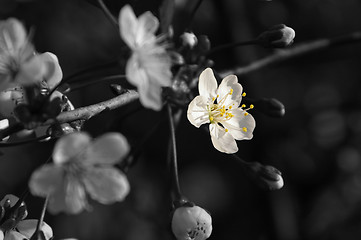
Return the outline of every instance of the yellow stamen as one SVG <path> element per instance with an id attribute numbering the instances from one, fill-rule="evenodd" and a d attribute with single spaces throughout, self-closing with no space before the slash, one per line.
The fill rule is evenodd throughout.
<path id="1" fill-rule="evenodd" d="M 241 129 L 245 132 L 247 132 L 247 128 L 245 127 L 244 127 Z"/>
<path id="2" fill-rule="evenodd" d="M 217 95 L 217 99 L 219 97 L 218 93 Z"/>
<path id="3" fill-rule="evenodd" d="M 211 121 L 215 120 L 214 119 L 213 116 L 210 116 L 209 119 Z"/>
<path id="4" fill-rule="evenodd" d="M 250 109 L 253 109 L 254 107 L 254 105 L 252 103 L 250 106 Z"/>
<path id="5" fill-rule="evenodd" d="M 229 95 L 232 95 L 233 93 L 233 89 L 230 89 L 230 91 Z"/>
<path id="6" fill-rule="evenodd" d="M 216 101 L 215 100 L 214 96 L 212 99 L 212 102 Z"/>
<path id="7" fill-rule="evenodd" d="M 246 116 L 250 113 L 245 112 L 244 115 L 245 116 Z"/>
<path id="8" fill-rule="evenodd" d="M 246 106 L 247 105 L 243 104 L 242 103 L 241 108 L 245 108 Z"/>
<path id="9" fill-rule="evenodd" d="M 243 92 L 242 95 L 244 98 L 246 96 L 246 92 Z"/>
<path id="10" fill-rule="evenodd" d="M 225 129 L 225 132 L 228 132 L 228 129 Z"/>
<path id="11" fill-rule="evenodd" d="M 229 109 L 232 109 L 232 106 L 229 106 Z"/>

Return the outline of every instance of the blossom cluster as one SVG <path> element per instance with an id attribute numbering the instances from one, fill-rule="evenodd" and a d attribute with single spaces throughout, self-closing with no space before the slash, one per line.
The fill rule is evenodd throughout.
<path id="1" fill-rule="evenodd" d="M 36 131 L 37 135 L 56 140 L 50 160 L 40 166 L 32 173 L 28 183 L 29 190 L 32 195 L 45 198 L 47 210 L 52 214 L 64 213 L 77 214 L 85 210 L 91 210 L 89 199 L 108 205 L 125 200 L 130 191 L 130 185 L 124 169 L 129 157 L 133 153 L 126 137 L 118 132 L 107 132 L 93 139 L 82 127 L 84 119 L 78 118 L 67 121 L 61 120 L 60 115 L 69 112 L 76 116 L 80 115 L 60 87 L 63 83 L 63 74 L 58 57 L 52 52 L 38 53 L 31 42 L 24 26 L 19 20 L 11 18 L 0 22 L 0 132 L 4 133 L 0 139 L 0 143 L 13 142 L 12 134 L 24 129 Z M 214 148 L 220 152 L 233 155 L 238 152 L 237 140 L 252 140 L 256 122 L 250 111 L 257 106 L 252 103 L 247 105 L 241 101 L 247 96 L 236 75 L 230 74 L 219 81 L 212 69 L 212 61 L 206 56 L 210 50 L 210 39 L 185 31 L 180 37 L 180 46 L 176 45 L 172 31 L 157 35 L 160 24 L 158 18 L 148 11 L 137 17 L 129 4 L 121 8 L 117 22 L 120 36 L 130 52 L 130 56 L 123 67 L 127 81 L 136 89 L 143 107 L 158 112 L 165 111 L 164 105 L 168 107 L 173 145 L 173 152 L 176 156 L 172 108 L 177 108 L 181 113 L 186 107 L 187 117 L 190 124 L 198 128 L 209 123 L 208 131 Z M 23 200 L 8 194 L 0 203 L 1 212 L 5 212 L 4 218 L 0 219 L 0 239 L 31 239 L 40 232 L 46 240 L 53 237 L 52 229 L 44 221 L 40 227 L 37 220 L 25 220 L 27 209 L 20 204 Z M 209 213 L 202 208 L 187 201 L 174 208 L 171 227 L 174 235 L 178 240 L 207 239 L 212 233 L 212 219 Z M 248 164 L 250 170 L 263 185 L 279 190 L 283 185 L 283 180 L 279 171 L 274 168 Z M 279 47 L 289 45 L 293 40 L 295 33 L 283 26 L 262 35 L 257 40 L 260 45 Z M 179 195 L 181 198 L 177 173 L 173 177 Z M 106 105 L 100 112 L 111 108 Z M 176 172 L 176 157 L 173 164 Z M 12 133 L 9 129 L 19 129 Z M 283 36 L 278 38 L 280 30 Z M 181 199 L 173 199 L 175 203 Z"/>

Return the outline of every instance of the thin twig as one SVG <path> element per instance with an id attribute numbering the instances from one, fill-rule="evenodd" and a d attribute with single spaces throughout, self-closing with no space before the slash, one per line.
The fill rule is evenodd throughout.
<path id="1" fill-rule="evenodd" d="M 95 104 L 84 107 L 78 108 L 74 110 L 60 113 L 55 119 L 50 119 L 40 125 L 44 126 L 51 125 L 55 123 L 63 123 L 70 122 L 78 120 L 87 120 L 100 113 L 106 110 L 112 110 L 118 108 L 127 104 L 139 98 L 139 93 L 133 90 L 126 93 L 105 101 Z M 12 134 L 20 131 L 24 129 L 24 125 L 17 123 L 9 127 L 0 131 L 0 140 Z"/>
<path id="2" fill-rule="evenodd" d="M 74 110 L 70 111 L 63 112 L 58 115 L 55 120 L 51 119 L 41 125 L 50 125 L 54 123 L 63 123 L 70 122 L 78 120 L 88 120 L 98 114 L 106 110 L 112 110 L 118 108 L 127 104 L 139 98 L 139 93 L 133 90 L 128 90 L 130 91 L 126 93 L 105 101 L 84 107 L 78 108 Z"/>
<path id="3" fill-rule="evenodd" d="M 49 196 L 48 195 L 45 199 L 42 210 L 39 220 L 38 220 L 36 229 L 34 233 L 30 239 L 31 240 L 36 240 L 41 239 L 39 235 L 40 234 L 40 230 L 42 226 L 46 210 L 49 198 Z"/>
<path id="4" fill-rule="evenodd" d="M 250 41 L 239 42 L 226 44 L 218 46 L 210 50 L 207 54 L 207 56 L 208 56 L 215 53 L 216 52 L 230 48 L 233 48 L 241 46 L 245 46 L 257 44 L 257 41 L 253 40 L 248 40 Z"/>
<path id="5" fill-rule="evenodd" d="M 356 32 L 342 36 L 328 39 L 322 39 L 306 43 L 302 43 L 290 48 L 282 50 L 277 51 L 276 53 L 259 60 L 253 62 L 248 65 L 231 70 L 219 72 L 222 78 L 230 74 L 241 75 L 247 74 L 263 68 L 269 65 L 281 62 L 295 58 L 300 56 L 318 51 L 324 50 L 332 47 L 345 45 L 347 44 L 361 42 L 361 32 Z"/>
<path id="6" fill-rule="evenodd" d="M 119 27 L 118 22 L 114 16 L 112 14 L 104 3 L 103 0 L 98 0 L 98 3 L 106 16 L 109 20 L 116 28 L 118 31 L 119 29 Z"/>
<path id="7" fill-rule="evenodd" d="M 178 200 L 182 199 L 182 196 L 179 183 L 178 172 L 177 155 L 176 144 L 175 129 L 172 111 L 170 104 L 168 102 L 167 107 L 169 121 L 170 133 L 171 133 L 170 140 L 171 148 L 168 150 L 173 154 L 171 167 L 172 183 L 172 187 L 174 191 L 175 196 L 174 200 Z"/>
<path id="8" fill-rule="evenodd" d="M 196 4 L 191 13 L 188 24 L 188 26 L 186 27 L 190 28 L 192 23 L 194 19 L 194 17 L 201 4 L 203 0 L 198 0 Z"/>

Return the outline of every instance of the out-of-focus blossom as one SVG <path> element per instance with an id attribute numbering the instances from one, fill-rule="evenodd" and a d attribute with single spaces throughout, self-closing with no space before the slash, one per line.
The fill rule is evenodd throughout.
<path id="1" fill-rule="evenodd" d="M 185 207 L 180 207 L 175 210 L 173 216 L 171 225 L 173 233 L 178 240 L 204 240 L 208 238 L 211 234 L 212 230 L 212 221 L 211 217 L 204 209 L 197 206 L 190 207 L 184 206 Z"/>
<path id="2" fill-rule="evenodd" d="M 26 239 L 26 240 L 30 239 L 35 232 L 37 227 L 38 221 L 37 219 L 33 219 L 23 220 L 27 215 L 26 208 L 25 204 L 23 202 L 18 209 L 11 213 L 8 213 L 15 205 L 19 199 L 15 195 L 8 194 L 2 199 L 0 203 L 1 207 L 5 212 L 5 216 L 10 217 L 7 219 L 1 219 L 2 223 L 0 227 L 0 240 L 22 240 Z M 53 232 L 50 226 L 44 222 L 43 222 L 40 230 L 45 238 L 47 240 L 51 239 L 53 236 Z"/>
<path id="3" fill-rule="evenodd" d="M 242 86 L 238 82 L 236 75 L 230 75 L 224 78 L 217 89 L 217 82 L 214 76 L 212 69 L 208 68 L 201 73 L 199 80 L 199 95 L 192 100 L 188 107 L 187 115 L 188 119 L 194 126 L 199 127 L 203 124 L 210 123 L 209 128 L 212 142 L 214 147 L 218 150 L 225 153 L 234 153 L 238 151 L 238 148 L 235 140 L 245 140 L 252 139 L 255 126 L 255 121 L 251 114 L 246 111 L 249 109 L 242 109 L 246 106 L 243 105 L 239 107 L 242 99 L 242 95 L 244 95 Z M 252 104 L 249 108 L 253 108 Z"/>
<path id="4" fill-rule="evenodd" d="M 189 32 L 185 32 L 180 36 L 182 43 L 182 45 L 187 46 L 190 48 L 192 48 L 198 43 L 198 39 L 197 38 L 194 34 L 194 33 Z"/>
<path id="5" fill-rule="evenodd" d="M 159 20 L 151 13 L 149 11 L 144 13 L 137 18 L 134 13 L 133 9 L 129 5 L 125 5 L 121 10 L 119 15 L 120 35 L 124 41 L 132 51 L 132 54 L 127 63 L 126 68 L 126 75 L 129 82 L 137 87 L 140 95 L 140 101 L 144 107 L 158 111 L 163 107 L 162 98 L 162 87 L 167 87 L 171 85 L 172 74 L 170 70 L 171 64 L 171 60 L 165 49 L 165 45 L 161 44 L 162 38 L 155 35 L 155 34 L 159 26 Z"/>
<path id="6" fill-rule="evenodd" d="M 89 207 L 86 196 L 87 194 L 93 199 L 103 204 L 110 204 L 118 201 L 122 201 L 127 195 L 130 189 L 128 181 L 125 175 L 113 166 L 121 160 L 129 152 L 129 146 L 124 136 L 118 133 L 108 133 L 96 138 L 93 142 L 89 135 L 83 132 L 76 132 L 64 136 L 58 140 L 54 148 L 53 155 L 53 159 L 54 163 L 46 165 L 36 170 L 32 175 L 29 184 L 30 190 L 33 195 L 45 197 L 49 194 L 49 199 L 48 210 L 52 213 L 67 212 L 65 213 L 76 214 Z"/>
<path id="7" fill-rule="evenodd" d="M 7 117 L 14 117 L 14 110 L 16 106 L 22 103 L 27 104 L 28 100 L 22 83 L 11 88 L 6 89 L 0 92 L 0 103 L 1 101 L 0 110 L 0 116 Z M 56 55 L 48 52 L 42 54 L 38 55 L 38 57 L 44 65 L 44 70 L 43 81 L 38 82 L 50 91 L 61 82 L 63 74 Z M 50 99 L 63 95 L 59 92 L 55 91 Z"/>
<path id="8" fill-rule="evenodd" d="M 282 48 L 289 46 L 293 43 L 295 36 L 295 31 L 291 28 L 283 24 L 279 24 L 272 27 L 268 30 L 264 32 L 260 35 L 258 36 L 257 41 L 259 44 L 265 47 Z"/>
<path id="9" fill-rule="evenodd" d="M 19 20 L 12 18 L 0 22 L 0 91 L 19 85 L 30 85 L 35 83 L 41 81 L 46 69 L 46 67 L 41 56 L 35 54 L 33 45 L 28 41 L 28 37 L 25 28 Z"/>

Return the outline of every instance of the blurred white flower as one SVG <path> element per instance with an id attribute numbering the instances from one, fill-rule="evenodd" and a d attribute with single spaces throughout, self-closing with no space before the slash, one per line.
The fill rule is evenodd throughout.
<path id="1" fill-rule="evenodd" d="M 0 21 L 0 91 L 19 85 L 28 85 L 42 80 L 45 69 L 45 65 L 39 55 L 36 55 L 32 44 L 28 41 L 28 37 L 25 28 L 19 20 L 12 18 L 6 20 Z"/>
<path id="2" fill-rule="evenodd" d="M 129 150 L 129 146 L 124 136 L 119 133 L 108 133 L 101 136 L 92 141 L 90 136 L 83 132 L 76 132 L 66 135 L 59 139 L 54 148 L 53 155 L 53 159 L 54 163 L 45 165 L 34 172 L 31 177 L 29 183 L 30 190 L 33 195 L 45 197 L 49 194 L 49 199 L 48 210 L 53 214 L 61 212 L 76 214 L 89 207 L 86 196 L 87 194 L 93 199 L 103 204 L 110 204 L 118 201 L 122 201 L 127 195 L 130 188 L 126 176 L 119 170 L 112 166 L 122 160 Z"/>
<path id="3" fill-rule="evenodd" d="M 155 34 L 159 26 L 159 20 L 149 11 L 144 13 L 137 18 L 134 13 L 133 9 L 129 5 L 125 5 L 121 10 L 119 15 L 120 35 L 124 41 L 132 51 L 132 54 L 126 65 L 126 75 L 129 82 L 137 87 L 140 97 L 140 101 L 144 107 L 158 111 L 163 107 L 162 98 L 162 87 L 166 87 L 171 85 L 172 74 L 170 70 L 171 66 L 171 60 L 165 49 L 165 45 L 161 43 L 162 38 L 155 35 Z"/>
<path id="4" fill-rule="evenodd" d="M 38 221 L 37 219 L 33 219 L 23 220 L 27 215 L 26 208 L 25 204 L 23 203 L 20 208 L 22 208 L 22 211 L 15 211 L 15 217 L 7 219 L 1 219 L 2 224 L 0 228 L 0 240 L 22 240 L 26 239 L 26 240 L 30 239 L 33 234 L 34 234 L 37 227 Z M 19 198 L 11 194 L 7 194 L 1 201 L 0 204 L 5 210 L 5 212 L 10 211 L 12 207 L 16 204 Z M 53 236 L 53 232 L 50 226 L 44 222 L 40 228 L 43 233 L 46 240 L 50 240 Z"/>
<path id="5" fill-rule="evenodd" d="M 249 109 L 243 109 L 245 105 L 239 106 L 241 102 L 243 89 L 236 76 L 234 75 L 230 75 L 224 78 L 217 89 L 217 82 L 214 76 L 212 69 L 208 68 L 201 73 L 199 80 L 199 95 L 192 100 L 188 107 L 187 115 L 188 119 L 194 126 L 199 127 L 203 124 L 210 123 L 209 128 L 212 142 L 214 147 L 218 150 L 225 153 L 234 153 L 238 151 L 238 148 L 235 140 L 242 140 L 251 139 L 253 136 L 253 131 L 255 127 L 255 121 L 251 114 L 246 111 Z M 252 104 L 249 108 L 253 108 Z"/>
<path id="6" fill-rule="evenodd" d="M 7 129 L 5 128 L 9 127 L 9 120 L 7 119 L 4 119 L 0 120 L 0 130 Z M 2 139 L 0 139 L 0 141 L 7 141 L 9 137 L 8 136 Z"/>
<path id="7" fill-rule="evenodd" d="M 11 117 L 15 117 L 13 112 L 16 106 L 21 103 L 28 103 L 22 84 L 18 84 L 10 88 L 0 91 L 0 116 L 8 118 Z M 37 55 L 37 58 L 41 61 L 44 66 L 43 74 L 43 78 L 42 80 L 44 85 L 50 90 L 59 84 L 63 76 L 61 68 L 59 64 L 57 56 L 49 52 L 45 52 L 45 53 Z M 58 96 L 63 95 L 59 92 L 55 91 L 50 99 L 52 99 Z"/>
<path id="8" fill-rule="evenodd" d="M 197 206 L 191 207 L 180 207 L 175 210 L 173 216 L 171 225 L 173 233 L 178 240 L 204 240 L 208 238 L 211 234 L 212 230 L 212 221 L 211 217 L 204 209 Z"/>

